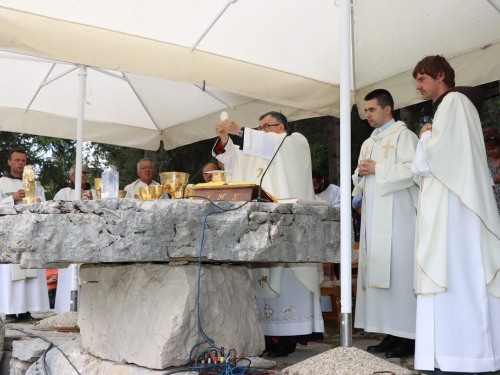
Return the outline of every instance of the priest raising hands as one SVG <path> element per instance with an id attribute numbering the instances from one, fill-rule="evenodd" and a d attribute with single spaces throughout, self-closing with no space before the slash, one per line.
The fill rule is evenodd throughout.
<path id="1" fill-rule="evenodd" d="M 242 126 L 230 119 L 218 122 L 215 129 L 219 137 L 213 149 L 213 155 L 224 164 L 225 171 L 232 172 L 233 180 L 252 182 L 260 185 L 261 179 L 263 188 L 277 198 L 297 197 L 314 199 L 314 193 L 311 181 L 311 160 L 309 144 L 304 136 L 298 133 L 290 134 L 286 117 L 278 112 L 268 112 L 259 117 L 259 131 Z M 318 269 L 315 264 L 288 265 L 269 263 L 265 264 L 252 264 L 251 273 L 255 286 L 259 312 L 259 318 L 265 335 L 270 357 L 285 356 L 294 351 L 297 342 L 304 343 L 311 339 L 316 339 L 324 330 L 320 304 L 319 278 Z M 242 138 L 244 147 L 235 146 L 228 134 L 236 135 Z"/>

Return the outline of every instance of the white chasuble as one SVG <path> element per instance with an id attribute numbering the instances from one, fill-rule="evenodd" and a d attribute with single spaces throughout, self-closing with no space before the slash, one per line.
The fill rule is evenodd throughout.
<path id="1" fill-rule="evenodd" d="M 358 161 L 369 159 L 376 161 L 375 174 L 359 177 L 357 168 L 353 177 L 354 186 L 353 195 L 363 194 L 362 219 L 360 234 L 360 244 L 355 323 L 355 327 L 362 328 L 367 331 L 384 333 L 406 338 L 414 338 L 415 326 L 416 300 L 413 290 L 414 239 L 418 188 L 414 183 L 410 168 L 415 152 L 418 139 L 414 133 L 408 130 L 403 122 L 398 121 L 380 133 L 375 130 L 370 138 L 363 143 Z"/>
<path id="2" fill-rule="evenodd" d="M 24 313 L 28 311 L 33 311 L 48 310 L 49 306 L 47 286 L 45 274 L 45 270 L 28 269 L 24 270 L 17 264 L 2 264 L 0 267 L 0 312 L 7 314 L 15 314 Z M 23 188 L 22 184 L 22 180 L 2 177 L 0 183 L 2 203 L 12 205 L 14 205 L 11 195 L 18 190 Z M 45 197 L 41 197 L 42 201 L 45 201 Z"/>
<path id="3" fill-rule="evenodd" d="M 277 198 L 287 198 L 296 197 L 314 199 L 314 192 L 311 180 L 312 176 L 310 149 L 306 138 L 297 132 L 290 135 L 263 132 L 245 128 L 243 151 L 229 139 L 222 154 L 215 155 L 224 165 L 225 170 L 232 173 L 232 180 L 253 182 L 259 184 L 265 170 L 269 166 L 262 183 L 263 188 Z M 266 335 L 280 335 L 284 336 L 308 334 L 312 332 L 323 332 L 323 324 L 319 300 L 320 296 L 319 285 L 322 269 L 316 264 L 257 263 L 250 266 L 250 272 L 255 285 L 259 306 L 260 320 Z M 298 295 L 291 283 L 281 282 L 291 276 L 297 279 L 296 285 L 305 288 L 304 293 L 311 295 L 310 302 L 296 300 L 292 305 L 288 299 Z M 281 145 L 270 167 L 268 164 Z"/>
<path id="4" fill-rule="evenodd" d="M 70 201 L 74 200 L 75 194 L 75 189 L 73 189 L 69 187 L 61 189 L 54 197 L 53 200 L 66 200 Z M 98 199 L 97 193 L 96 193 L 95 189 L 91 189 L 91 193 L 94 200 Z"/>
<path id="5" fill-rule="evenodd" d="M 497 211 L 490 183 L 479 117 L 476 109 L 464 95 L 452 91 L 444 97 L 435 115 L 432 130 L 422 135 L 411 171 L 421 177 L 417 231 L 416 252 L 415 289 L 417 293 L 417 308 L 415 369 L 473 373 L 500 371 L 500 300 L 498 296 L 498 277 L 495 273 L 499 266 L 498 259 L 500 218 Z"/>

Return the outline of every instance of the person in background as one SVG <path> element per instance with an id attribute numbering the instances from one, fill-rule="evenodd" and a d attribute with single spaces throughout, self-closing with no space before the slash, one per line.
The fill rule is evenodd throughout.
<path id="1" fill-rule="evenodd" d="M 212 181 L 212 175 L 211 173 L 207 173 L 209 172 L 220 169 L 218 165 L 214 163 L 210 162 L 203 168 L 203 178 L 206 183 L 208 183 Z"/>
<path id="2" fill-rule="evenodd" d="M 137 174 L 139 178 L 131 184 L 127 185 L 124 190 L 127 191 L 125 198 L 135 198 L 140 195 L 139 188 L 142 187 L 160 185 L 159 183 L 153 180 L 155 172 L 154 166 L 152 161 L 148 158 L 144 158 L 138 161 L 137 168 Z M 164 192 L 161 199 L 169 199 L 169 196 L 167 192 Z"/>
<path id="3" fill-rule="evenodd" d="M 69 177 L 70 181 L 69 186 L 58 191 L 55 196 L 53 200 L 74 200 L 75 194 L 75 177 L 76 165 L 73 165 L 70 169 L 69 173 Z M 88 182 L 88 170 L 87 166 L 82 166 L 81 194 L 81 200 L 92 200 L 97 199 L 97 194 L 95 190 L 91 188 L 90 184 Z"/>
<path id="4" fill-rule="evenodd" d="M 488 167 L 490 171 L 492 187 L 499 212 L 500 215 L 500 136 L 490 135 L 484 138 L 485 142 L 485 146 L 487 155 Z"/>
<path id="5" fill-rule="evenodd" d="M 487 122 L 481 125 L 482 127 L 483 136 L 485 137 L 490 136 L 495 136 L 500 138 L 500 131 L 498 128 L 498 126 L 491 122 Z"/>
<path id="6" fill-rule="evenodd" d="M 325 200 L 330 207 L 340 207 L 340 187 L 330 183 L 322 177 L 321 173 L 316 170 L 312 170 L 312 181 L 316 200 Z"/>
<path id="7" fill-rule="evenodd" d="M 58 273 L 58 269 L 45 269 L 46 273 L 47 285 L 49 300 L 50 309 L 53 309 L 55 305 L 56 294 L 57 288 Z"/>

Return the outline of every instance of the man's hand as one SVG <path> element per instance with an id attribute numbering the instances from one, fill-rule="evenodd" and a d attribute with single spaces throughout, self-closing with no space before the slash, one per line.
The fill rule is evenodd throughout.
<path id="1" fill-rule="evenodd" d="M 81 194 L 81 200 L 93 200 L 92 194 L 91 190 L 86 190 L 82 189 Z"/>
<path id="2" fill-rule="evenodd" d="M 18 191 L 13 194 L 12 195 L 14 201 L 22 200 L 25 196 L 25 192 L 24 189 L 19 189 Z"/>
<path id="3" fill-rule="evenodd" d="M 228 138 L 228 133 L 225 129 L 222 121 L 219 121 L 216 126 L 215 129 L 217 134 L 221 139 L 222 144 L 224 147 L 227 143 L 229 136 Z"/>
<path id="4" fill-rule="evenodd" d="M 422 134 L 426 131 L 431 130 L 432 132 L 432 124 L 430 123 L 426 123 L 422 128 L 419 134 L 419 138 L 421 138 Z"/>
<path id="5" fill-rule="evenodd" d="M 358 168 L 358 176 L 364 176 L 370 174 L 375 174 L 375 168 L 376 162 L 370 159 L 364 159 L 359 163 Z"/>
<path id="6" fill-rule="evenodd" d="M 221 121 L 221 123 L 225 131 L 229 134 L 238 135 L 238 133 L 241 128 L 241 126 L 237 123 L 230 119 L 225 119 L 227 120 Z"/>
<path id="7" fill-rule="evenodd" d="M 57 282 L 58 276 L 56 275 L 51 275 L 47 280 L 47 284 L 51 284 L 52 283 Z"/>

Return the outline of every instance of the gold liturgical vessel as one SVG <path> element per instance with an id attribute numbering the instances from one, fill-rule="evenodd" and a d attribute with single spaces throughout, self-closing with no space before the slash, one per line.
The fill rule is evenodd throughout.
<path id="1" fill-rule="evenodd" d="M 25 192 L 25 196 L 22 200 L 22 203 L 25 204 L 40 203 L 41 199 L 35 196 L 35 176 L 34 169 L 32 165 L 25 165 L 23 172 L 23 188 Z"/>
<path id="2" fill-rule="evenodd" d="M 226 182 L 226 176 L 227 172 L 225 171 L 213 171 L 211 172 L 212 176 L 212 182 Z"/>
<path id="3" fill-rule="evenodd" d="M 139 187 L 139 195 L 140 199 L 146 200 L 153 199 L 160 199 L 163 194 L 164 189 L 162 185 L 152 185 L 154 186 L 149 186 Z"/>
<path id="4" fill-rule="evenodd" d="M 98 199 L 101 199 L 101 187 L 102 182 L 101 178 L 94 178 L 94 188 L 95 188 Z"/>
<path id="5" fill-rule="evenodd" d="M 174 198 L 182 198 L 184 189 L 188 182 L 189 178 L 189 174 L 182 172 L 161 172 L 160 175 L 161 184 L 165 190 L 167 192 Z"/>

